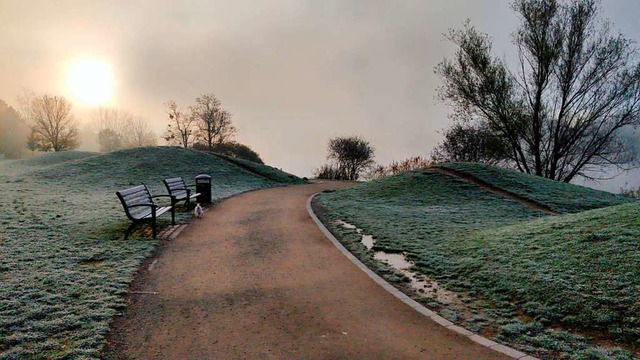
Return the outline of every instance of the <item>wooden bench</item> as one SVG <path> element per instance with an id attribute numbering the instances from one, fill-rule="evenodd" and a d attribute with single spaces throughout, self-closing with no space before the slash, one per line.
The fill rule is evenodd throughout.
<path id="1" fill-rule="evenodd" d="M 172 199 L 172 206 L 160 206 L 154 203 L 153 199 L 160 197 L 172 197 L 169 195 L 162 195 L 152 196 L 145 185 L 139 185 L 134 187 L 116 192 L 116 194 L 120 200 L 127 216 L 133 222 L 125 234 L 125 240 L 127 239 L 130 232 L 136 224 L 146 221 L 151 221 L 153 232 L 153 238 L 157 238 L 157 226 L 156 219 L 163 214 L 170 211 L 172 218 L 172 224 L 175 225 L 175 212 Z"/>
<path id="2" fill-rule="evenodd" d="M 169 193 L 172 198 L 172 206 L 176 207 L 175 206 L 177 202 L 181 201 L 185 201 L 187 210 L 188 212 L 190 209 L 190 200 L 195 198 L 202 194 L 193 192 L 189 187 L 193 187 L 195 185 L 186 185 L 184 181 L 180 176 L 176 178 L 164 179 L 163 181 Z"/>

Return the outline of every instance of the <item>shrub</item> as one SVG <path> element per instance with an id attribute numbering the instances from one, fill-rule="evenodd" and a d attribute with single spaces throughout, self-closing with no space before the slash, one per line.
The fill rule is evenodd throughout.
<path id="1" fill-rule="evenodd" d="M 347 180 L 348 178 L 346 171 L 338 166 L 333 164 L 324 164 L 318 169 L 314 170 L 314 175 L 317 179 L 340 180 Z"/>

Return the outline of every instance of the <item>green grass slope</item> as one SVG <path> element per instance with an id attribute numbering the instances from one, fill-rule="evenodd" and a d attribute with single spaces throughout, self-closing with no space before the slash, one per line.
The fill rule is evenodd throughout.
<path id="1" fill-rule="evenodd" d="M 271 166 L 263 164 L 259 164 L 248 160 L 232 157 L 220 154 L 215 154 L 218 156 L 248 171 L 276 182 L 284 184 L 306 184 L 307 182 L 296 176 Z"/>
<path id="2" fill-rule="evenodd" d="M 41 168 L 66 162 L 85 158 L 98 155 L 99 153 L 82 151 L 65 151 L 63 152 L 59 152 L 47 153 L 29 158 L 17 160 L 6 160 L 0 161 L 0 174 L 9 175 L 13 175 L 37 168 Z"/>
<path id="3" fill-rule="evenodd" d="M 640 231 L 640 206 L 638 202 L 562 216 L 548 216 L 457 178 L 428 170 L 406 173 L 319 195 L 317 202 L 326 224 L 360 258 L 369 262 L 374 255 L 359 242 L 360 235 L 336 225 L 334 220 L 341 219 L 356 226 L 374 237 L 374 250 L 404 253 L 415 265 L 414 270 L 436 280 L 448 289 L 458 293 L 460 301 L 451 305 L 438 303 L 428 298 L 418 298 L 451 319 L 474 331 L 510 344 L 542 358 L 566 357 L 580 359 L 631 359 L 628 351 L 599 347 L 610 342 L 637 351 L 640 347 Z M 561 184 L 562 188 L 569 189 L 573 185 Z M 587 192 L 581 188 L 570 193 Z M 551 200 L 561 200 L 559 194 Z"/>
<path id="4" fill-rule="evenodd" d="M 118 190 L 143 183 L 149 186 L 153 194 L 165 194 L 162 178 L 182 176 L 190 183 L 199 172 L 212 175 L 212 194 L 215 200 L 245 191 L 279 185 L 235 166 L 218 157 L 194 151 L 163 147 L 128 150 L 60 162 L 52 166 L 50 161 L 43 161 L 41 166 L 26 165 L 14 173 L 0 173 L 0 263 L 0 358 L 99 358 L 112 317 L 126 306 L 124 296 L 138 266 L 152 251 L 158 242 L 148 239 L 121 240 L 129 223 L 115 194 Z M 162 216 L 160 226 L 170 224 L 170 216 Z M 183 213 L 177 218 L 184 220 L 191 216 Z"/>
<path id="5" fill-rule="evenodd" d="M 434 273 L 445 267 L 449 277 L 464 279 L 469 288 L 497 303 L 510 303 L 508 307 L 533 319 L 533 323 L 564 327 L 636 347 L 640 347 L 640 252 L 640 202 L 556 217 L 549 217 L 536 221 L 472 233 L 468 236 L 458 237 L 455 242 L 446 246 L 439 244 L 430 251 L 443 255 L 438 264 L 429 259 L 417 263 L 425 272 Z M 536 327 L 530 324 L 520 332 L 504 332 L 503 337 L 514 337 L 525 345 L 534 346 L 541 331 L 530 331 Z"/>
<path id="6" fill-rule="evenodd" d="M 36 167 L 55 165 L 61 163 L 82 159 L 89 157 L 98 155 L 99 153 L 94 152 L 82 151 L 64 151 L 62 152 L 56 152 L 48 153 L 25 159 L 17 160 L 15 161 L 14 165 Z"/>
<path id="7" fill-rule="evenodd" d="M 470 176 L 488 184 L 492 185 L 546 206 L 559 213 L 572 213 L 592 209 L 599 208 L 636 201 L 627 197 L 576 185 L 555 181 L 540 177 L 515 171 L 478 163 L 442 163 L 435 166 L 454 170 Z"/>
<path id="8" fill-rule="evenodd" d="M 543 216 L 543 213 L 529 208 L 517 202 L 483 190 L 464 181 L 433 171 L 404 173 L 379 180 L 360 184 L 328 194 L 322 194 L 318 199 L 332 214 L 356 226 L 376 235 L 376 245 L 378 249 L 394 252 L 404 251 L 415 257 L 435 243 L 445 242 L 456 234 L 503 225 L 511 224 Z"/>

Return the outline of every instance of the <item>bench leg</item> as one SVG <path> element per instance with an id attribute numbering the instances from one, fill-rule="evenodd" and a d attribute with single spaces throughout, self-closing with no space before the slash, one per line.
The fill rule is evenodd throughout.
<path id="1" fill-rule="evenodd" d="M 156 239 L 157 237 L 157 226 L 156 219 L 155 215 L 152 219 L 153 237 L 153 239 Z"/>
<path id="2" fill-rule="evenodd" d="M 190 189 L 187 189 L 186 192 L 187 192 L 186 203 L 187 211 L 190 211 L 190 196 L 191 192 Z"/>
<path id="3" fill-rule="evenodd" d="M 128 237 L 133 229 L 138 223 L 139 222 L 132 222 L 132 223 L 129 227 L 125 233 L 124 240 L 127 240 L 128 238 Z"/>

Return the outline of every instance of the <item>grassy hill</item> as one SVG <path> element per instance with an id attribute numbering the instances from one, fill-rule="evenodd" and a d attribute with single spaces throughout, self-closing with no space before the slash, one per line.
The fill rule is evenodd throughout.
<path id="1" fill-rule="evenodd" d="M 586 187 L 556 181 L 532 175 L 488 165 L 476 163 L 443 163 L 435 166 L 443 168 L 451 169 L 474 178 L 483 182 L 502 189 L 548 207 L 552 210 L 559 213 L 571 213 L 630 202 L 634 200 L 624 196 L 596 190 Z"/>
<path id="2" fill-rule="evenodd" d="M 112 317 L 125 306 L 124 296 L 138 266 L 153 250 L 158 243 L 139 233 L 136 240 L 122 241 L 122 237 L 129 223 L 115 194 L 117 190 L 144 183 L 151 189 L 152 194 L 165 194 L 162 178 L 182 176 L 191 184 L 195 175 L 205 173 L 212 176 L 212 194 L 216 201 L 241 192 L 281 185 L 247 171 L 216 156 L 200 152 L 165 147 L 126 150 L 102 155 L 71 152 L 45 155 L 25 161 L 2 161 L 0 176 L 0 207 L 2 214 L 0 220 L 0 358 L 99 358 Z M 170 215 L 158 222 L 161 227 L 170 224 Z M 190 219 L 190 214 L 181 213 L 177 220 Z"/>
<path id="3" fill-rule="evenodd" d="M 298 177 L 271 166 L 264 164 L 259 164 L 245 159 L 235 158 L 220 154 L 215 154 L 218 156 L 250 172 L 276 182 L 286 184 L 306 184 L 306 181 Z"/>
<path id="4" fill-rule="evenodd" d="M 543 358 L 630 359 L 630 352 L 612 347 L 611 342 L 636 352 L 640 347 L 640 254 L 640 202 L 569 184 L 554 184 L 510 173 L 507 181 L 499 177 L 510 171 L 465 164 L 464 169 L 470 173 L 486 175 L 486 182 L 509 187 L 509 192 L 526 194 L 529 199 L 544 200 L 548 206 L 575 212 L 581 207 L 614 205 L 624 201 L 628 204 L 560 216 L 548 216 L 455 177 L 429 170 L 400 174 L 319 196 L 316 203 L 325 223 L 358 257 L 371 264 L 373 256 L 360 242 L 360 233 L 336 225 L 339 218 L 374 236 L 374 251 L 401 252 L 414 263 L 413 270 L 430 278 L 458 294 L 456 301 L 440 303 L 424 293 L 413 297 L 439 311 L 444 316 L 470 329 Z M 564 201 L 562 192 L 570 198 Z"/>

